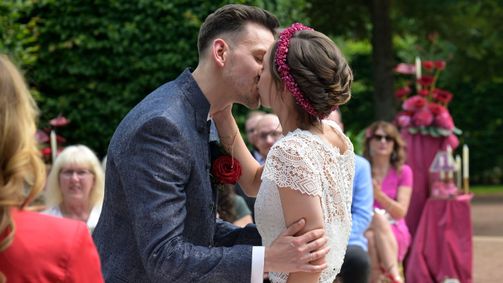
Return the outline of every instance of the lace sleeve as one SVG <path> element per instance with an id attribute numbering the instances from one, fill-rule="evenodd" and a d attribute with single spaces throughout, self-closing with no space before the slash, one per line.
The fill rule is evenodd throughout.
<path id="1" fill-rule="evenodd" d="M 271 181 L 279 187 L 287 187 L 305 194 L 313 196 L 321 196 L 322 192 L 322 187 L 320 174 L 323 170 L 315 165 L 320 163 L 312 159 L 315 155 L 309 152 L 309 147 L 304 143 L 295 139 L 284 139 L 277 142 L 271 149 L 267 158 L 262 176 L 262 180 L 267 179 Z"/>

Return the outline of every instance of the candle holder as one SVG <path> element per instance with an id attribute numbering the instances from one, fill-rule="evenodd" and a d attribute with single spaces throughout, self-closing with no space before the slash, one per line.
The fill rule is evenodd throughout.
<path id="1" fill-rule="evenodd" d="M 454 159 L 453 159 L 450 151 L 438 151 L 430 167 L 430 195 L 432 198 L 443 199 L 453 198 L 457 195 L 459 191 L 454 179 L 455 174 L 460 174 L 460 170 L 455 165 Z"/>
<path id="2" fill-rule="evenodd" d="M 463 192 L 464 194 L 468 194 L 469 192 L 469 178 L 463 178 Z"/>

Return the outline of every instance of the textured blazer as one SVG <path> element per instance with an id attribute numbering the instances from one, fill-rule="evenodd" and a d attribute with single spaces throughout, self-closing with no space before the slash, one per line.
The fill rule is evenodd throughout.
<path id="1" fill-rule="evenodd" d="M 250 282 L 252 245 L 260 245 L 260 236 L 253 225 L 240 229 L 226 222 L 216 219 L 216 190 L 212 189 L 210 182 L 209 131 L 208 115 L 210 105 L 193 78 L 189 70 L 185 70 L 176 80 L 166 83 L 147 96 L 127 114 L 114 133 L 108 150 L 104 204 L 99 222 L 93 234 L 101 259 L 104 277 L 107 282 Z"/>
<path id="2" fill-rule="evenodd" d="M 28 211 L 12 209 L 11 213 L 16 228 L 12 244 L 0 253 L 0 271 L 6 278 L 8 283 L 27 282 L 49 283 L 56 282 L 103 282 L 103 278 L 101 273 L 99 256 L 88 229 L 84 222 L 63 218 L 56 217 Z M 1 233 L 0 237 L 4 237 L 5 233 Z"/>

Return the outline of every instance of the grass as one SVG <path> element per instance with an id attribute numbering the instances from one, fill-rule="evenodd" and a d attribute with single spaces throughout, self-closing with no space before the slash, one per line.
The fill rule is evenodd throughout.
<path id="1" fill-rule="evenodd" d="M 484 195 L 499 194 L 503 194 L 503 185 L 474 185 L 470 187 L 470 191 L 476 195 Z"/>

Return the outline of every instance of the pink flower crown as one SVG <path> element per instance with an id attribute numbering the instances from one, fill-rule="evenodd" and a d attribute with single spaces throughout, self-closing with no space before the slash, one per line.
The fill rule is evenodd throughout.
<path id="1" fill-rule="evenodd" d="M 279 36 L 277 49 L 275 55 L 275 62 L 277 66 L 278 72 L 283 82 L 291 93 L 295 99 L 296 103 L 302 107 L 306 112 L 315 117 L 323 118 L 326 115 L 322 115 L 316 111 L 306 98 L 303 95 L 293 77 L 290 73 L 290 69 L 287 63 L 287 58 L 289 42 L 294 35 L 297 31 L 306 30 L 313 30 L 313 29 L 302 24 L 298 23 L 294 23 L 289 27 L 281 32 Z"/>

